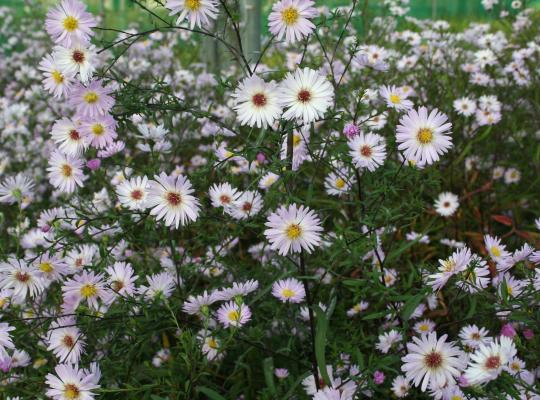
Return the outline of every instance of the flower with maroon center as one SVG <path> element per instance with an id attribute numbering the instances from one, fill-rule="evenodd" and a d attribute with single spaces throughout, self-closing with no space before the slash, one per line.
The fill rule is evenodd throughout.
<path id="1" fill-rule="evenodd" d="M 151 208 L 150 214 L 155 216 L 157 220 L 164 220 L 166 226 L 174 226 L 177 230 L 180 225 L 185 225 L 197 219 L 200 208 L 200 203 L 192 194 L 194 191 L 190 182 L 184 175 L 173 176 L 169 176 L 163 172 L 161 174 L 154 177 L 155 180 L 149 182 L 149 188 L 147 200 L 148 207 Z"/>
<path id="2" fill-rule="evenodd" d="M 80 44 L 77 44 L 70 48 L 61 46 L 55 46 L 53 53 L 53 58 L 58 66 L 59 69 L 65 76 L 74 77 L 78 72 L 81 82 L 85 83 L 89 81 L 95 71 L 96 53 L 95 47 L 93 46 L 86 47 Z"/>
<path id="3" fill-rule="evenodd" d="M 419 338 L 413 337 L 413 342 L 407 343 L 408 354 L 402 357 L 403 364 L 401 368 L 406 374 L 406 378 L 411 381 L 414 386 L 420 386 L 423 392 L 429 387 L 441 387 L 454 384 L 456 379 L 461 375 L 461 372 L 466 366 L 462 351 L 451 343 L 446 342 L 447 334 L 437 338 L 436 332 L 432 332 Z"/>
<path id="4" fill-rule="evenodd" d="M 280 116 L 282 112 L 278 98 L 277 84 L 273 81 L 267 83 L 261 78 L 256 75 L 253 75 L 241 81 L 238 87 L 233 94 L 235 101 L 234 109 L 237 114 L 237 118 L 242 125 L 248 125 L 252 127 L 266 127 L 273 124 Z"/>
<path id="5" fill-rule="evenodd" d="M 349 155 L 350 154 L 356 167 L 360 169 L 368 169 L 369 171 L 373 171 L 383 163 L 386 157 L 386 149 L 383 137 L 377 134 L 370 133 L 366 134 L 362 132 L 354 137 L 347 142 L 350 149 Z"/>
<path id="6" fill-rule="evenodd" d="M 517 352 L 515 345 L 512 339 L 506 336 L 502 336 L 493 340 L 487 344 L 480 344 L 478 348 L 470 357 L 469 365 L 464 376 L 471 385 L 482 384 L 486 383 L 497 378 L 503 370 L 513 358 Z"/>
<path id="7" fill-rule="evenodd" d="M 324 115 L 333 103 L 334 97 L 334 89 L 332 85 L 325 76 L 314 70 L 306 67 L 287 74 L 280 85 L 281 91 L 280 99 L 283 107 L 288 108 L 283 115 L 284 118 L 290 120 L 297 120 L 304 123 L 308 123 L 324 117 Z"/>
<path id="8" fill-rule="evenodd" d="M 135 177 L 128 180 L 125 180 L 118 185 L 116 189 L 120 202 L 123 206 L 133 210 L 141 210 L 146 208 L 146 202 L 148 186 L 148 178 L 145 176 L 141 177 Z"/>

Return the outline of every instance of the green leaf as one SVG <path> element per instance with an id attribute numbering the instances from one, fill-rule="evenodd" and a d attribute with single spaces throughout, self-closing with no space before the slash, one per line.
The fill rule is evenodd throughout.
<path id="1" fill-rule="evenodd" d="M 267 357 L 269 358 L 264 359 L 263 364 L 264 377 L 265 377 L 266 384 L 270 391 L 272 395 L 276 396 L 277 393 L 276 390 L 274 382 L 274 374 L 273 376 L 274 367 L 273 358 L 271 357 Z"/>
<path id="2" fill-rule="evenodd" d="M 214 400 L 226 400 L 225 398 L 215 391 L 207 387 L 202 386 L 198 386 L 197 388 L 197 392 L 203 393 L 204 395 L 208 396 L 209 399 Z"/>
<path id="3" fill-rule="evenodd" d="M 314 307 L 317 316 L 317 320 L 315 340 L 315 354 L 317 362 L 318 367 L 321 375 L 326 385 L 329 386 L 331 383 L 326 367 L 325 351 L 326 341 L 326 336 L 328 328 L 328 321 L 326 313 L 316 304 Z"/>

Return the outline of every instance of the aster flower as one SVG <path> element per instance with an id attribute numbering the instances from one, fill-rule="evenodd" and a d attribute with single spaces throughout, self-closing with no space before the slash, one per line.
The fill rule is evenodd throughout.
<path id="1" fill-rule="evenodd" d="M 86 83 L 91 79 L 96 68 L 96 62 L 97 54 L 94 46 L 85 47 L 84 45 L 76 44 L 72 47 L 54 46 L 52 57 L 63 76 L 74 77 L 78 72 L 81 82 Z"/>
<path id="2" fill-rule="evenodd" d="M 451 277 L 465 270 L 471 261 L 472 257 L 470 250 L 466 247 L 455 251 L 450 258 L 444 260 L 440 259 L 439 264 L 438 272 L 428 275 L 426 279 L 428 284 L 435 290 L 439 290 L 446 285 L 446 284 Z"/>
<path id="3" fill-rule="evenodd" d="M 209 294 L 206 290 L 202 295 L 198 295 L 196 296 L 190 295 L 186 301 L 183 305 L 182 310 L 186 313 L 192 315 L 209 316 L 209 306 L 218 300 L 216 293 L 213 292 Z"/>
<path id="4" fill-rule="evenodd" d="M 29 265 L 23 260 L 11 257 L 5 262 L 0 263 L 0 285 L 1 289 L 11 289 L 12 291 L 11 297 L 15 303 L 20 303 L 24 302 L 27 296 L 35 297 L 45 290 L 45 284 L 39 273 L 34 267 Z"/>
<path id="5" fill-rule="evenodd" d="M 459 114 L 467 117 L 475 114 L 476 110 L 476 103 L 465 96 L 464 98 L 456 99 L 453 103 L 454 110 Z"/>
<path id="6" fill-rule="evenodd" d="M 484 238 L 484 242 L 486 249 L 488 252 L 490 257 L 498 264 L 504 265 L 510 260 L 512 256 L 510 252 L 506 250 L 506 246 L 501 244 L 501 240 L 495 236 L 485 235 Z"/>
<path id="7" fill-rule="evenodd" d="M 174 290 L 177 283 L 179 283 L 174 276 L 167 272 L 163 272 L 161 273 L 152 275 L 146 277 L 149 286 L 142 285 L 139 289 L 139 293 L 143 295 L 146 300 L 152 301 L 161 298 L 169 298 Z"/>
<path id="8" fill-rule="evenodd" d="M 70 193 L 74 192 L 77 186 L 82 187 L 84 182 L 87 178 L 83 173 L 82 169 L 84 165 L 83 160 L 70 155 L 64 154 L 57 150 L 55 150 L 51 155 L 49 161 L 49 166 L 47 169 L 50 183 L 61 191 L 66 193 Z"/>
<path id="9" fill-rule="evenodd" d="M 353 317 L 364 311 L 369 307 L 369 303 L 364 301 L 362 301 L 356 304 L 347 311 L 347 316 L 349 317 Z"/>
<path id="10" fill-rule="evenodd" d="M 244 297 L 258 289 L 258 281 L 254 280 L 250 280 L 240 283 L 234 282 L 232 287 L 226 288 L 220 290 L 214 294 L 215 298 L 220 301 L 228 301 L 235 298 L 240 297 Z"/>
<path id="11" fill-rule="evenodd" d="M 292 153 L 292 170 L 297 171 L 304 162 L 309 159 L 308 145 L 310 140 L 310 134 L 309 127 L 304 127 L 298 130 L 293 130 L 292 135 L 292 144 L 293 148 Z M 281 160 L 288 160 L 289 156 L 289 146 L 288 135 L 286 135 L 283 140 L 280 155 Z"/>
<path id="12" fill-rule="evenodd" d="M 349 172 L 345 169 L 340 169 L 335 172 L 332 172 L 326 176 L 325 181 L 325 189 L 328 194 L 336 196 L 341 196 L 348 193 L 355 181 L 354 177 L 348 176 Z"/>
<path id="13" fill-rule="evenodd" d="M 219 308 L 216 314 L 218 320 L 225 328 L 236 327 L 234 328 L 240 327 L 246 324 L 251 318 L 251 312 L 248 306 L 245 304 L 238 305 L 235 301 L 230 301 Z"/>
<path id="14" fill-rule="evenodd" d="M 422 391 L 425 391 L 429 385 L 436 387 L 442 387 L 446 385 L 453 385 L 465 367 L 462 352 L 455 346 L 451 343 L 446 342 L 447 335 L 444 335 L 437 339 L 437 334 L 433 332 L 420 338 L 416 337 L 412 337 L 413 343 L 407 343 L 407 354 L 402 358 L 403 364 L 401 368 L 405 373 L 407 378 L 415 386 L 420 386 Z"/>
<path id="15" fill-rule="evenodd" d="M 516 354 L 516 349 L 512 339 L 502 335 L 498 340 L 496 339 L 488 344 L 480 344 L 477 350 L 471 355 L 469 363 L 464 375 L 469 384 L 473 385 L 486 383 L 497 378 L 508 363 Z"/>
<path id="16" fill-rule="evenodd" d="M 180 175 L 176 177 L 167 175 L 163 172 L 159 175 L 155 175 L 153 180 L 149 182 L 150 186 L 147 199 L 147 206 L 151 209 L 150 213 L 155 216 L 158 221 L 164 219 L 166 226 L 174 226 L 177 230 L 180 225 L 184 226 L 197 219 L 200 209 L 200 202 L 191 194 L 195 191 L 186 176 Z"/>
<path id="17" fill-rule="evenodd" d="M 60 364 L 55 367 L 55 375 L 50 373 L 46 375 L 45 383 L 49 386 L 46 392 L 47 396 L 55 400 L 69 400 L 73 399 L 82 400 L 93 400 L 95 395 L 92 390 L 99 388 L 98 382 L 100 375 L 95 371 L 80 370 L 76 365 Z"/>
<path id="18" fill-rule="evenodd" d="M 482 327 L 480 328 L 473 324 L 464 326 L 460 331 L 459 336 L 463 343 L 471 348 L 475 349 L 482 345 L 486 345 L 492 341 L 492 338 L 487 335 L 489 334 L 488 330 Z"/>
<path id="19" fill-rule="evenodd" d="M 274 81 L 267 83 L 255 74 L 242 80 L 233 95 L 235 102 L 234 110 L 237 112 L 237 117 L 241 125 L 248 125 L 252 127 L 265 128 L 269 125 L 273 125 L 274 121 L 280 117 L 282 110 L 280 106 L 278 88 Z"/>
<path id="20" fill-rule="evenodd" d="M 218 13 L 218 2 L 215 0 L 167 0 L 166 7 L 171 11 L 170 15 L 174 15 L 179 14 L 177 21 L 178 25 L 186 19 L 189 20 L 190 27 L 192 30 L 195 26 L 200 27 L 208 26 L 211 22 L 211 20 L 216 20 Z"/>
<path id="21" fill-rule="evenodd" d="M 78 364 L 80 358 L 84 351 L 85 343 L 83 336 L 76 324 L 75 317 L 69 316 L 60 318 L 53 322 L 50 327 L 47 336 L 47 350 L 52 351 L 58 359 L 60 363 L 74 364 Z"/>
<path id="22" fill-rule="evenodd" d="M 88 142 L 92 147 L 100 149 L 109 146 L 117 138 L 116 129 L 117 124 L 113 117 L 107 114 L 100 115 L 90 118 L 86 118 L 81 121 L 80 131 L 82 132 Z"/>
<path id="23" fill-rule="evenodd" d="M 58 146 L 59 150 L 68 155 L 76 157 L 81 156 L 88 146 L 88 140 L 82 133 L 80 129 L 80 124 L 73 121 L 67 118 L 63 118 L 56 121 L 53 126 L 51 132 L 52 139 Z"/>
<path id="24" fill-rule="evenodd" d="M 289 72 L 280 84 L 280 96 L 282 104 L 288 110 L 283 114 L 283 118 L 290 120 L 295 119 L 305 123 L 312 122 L 319 118 L 323 117 L 328 108 L 332 105 L 334 97 L 334 89 L 326 77 L 322 76 L 317 71 L 307 68 L 302 69 L 298 69 L 293 73 Z"/>
<path id="25" fill-rule="evenodd" d="M 210 361 L 216 361 L 221 359 L 225 356 L 221 348 L 221 341 L 217 337 L 205 334 L 205 331 L 198 335 L 198 339 L 202 342 L 202 352 L 206 357 Z"/>
<path id="26" fill-rule="evenodd" d="M 51 55 L 47 55 L 41 61 L 38 68 L 42 71 L 45 78 L 43 84 L 45 90 L 54 95 L 55 98 L 60 98 L 69 94 L 73 85 L 73 75 L 71 75 L 67 72 L 62 72 L 60 67 L 57 64 Z"/>
<path id="27" fill-rule="evenodd" d="M 99 308 L 98 299 L 105 299 L 106 295 L 102 274 L 96 274 L 92 271 L 82 271 L 82 273 L 74 276 L 74 277 L 65 281 L 62 290 L 65 304 L 69 310 L 74 310 L 77 308 L 81 301 L 85 301 L 89 307 L 95 310 Z"/>
<path id="28" fill-rule="evenodd" d="M 67 274 L 69 270 L 67 265 L 62 258 L 55 256 L 50 256 L 46 254 L 42 254 L 39 258 L 34 261 L 34 265 L 37 271 L 39 276 L 48 281 L 57 281 L 61 280 L 63 276 Z"/>
<path id="29" fill-rule="evenodd" d="M 276 281 L 272 286 L 272 295 L 277 298 L 284 303 L 288 302 L 293 303 L 299 303 L 303 301 L 305 297 L 305 292 L 303 284 L 295 278 L 286 278 L 288 279 Z"/>
<path id="30" fill-rule="evenodd" d="M 440 193 L 437 199 L 434 204 L 435 209 L 438 214 L 442 216 L 447 217 L 453 215 L 458 208 L 459 204 L 458 196 L 452 193 L 448 192 Z"/>
<path id="31" fill-rule="evenodd" d="M 70 96 L 70 104 L 77 109 L 76 110 L 78 116 L 84 118 L 93 118 L 107 114 L 111 109 L 115 103 L 115 101 L 110 95 L 113 91 L 108 87 L 102 85 L 102 81 L 98 80 L 93 80 L 86 86 L 79 84 L 76 86 Z"/>
<path id="32" fill-rule="evenodd" d="M 141 177 L 134 177 L 128 180 L 121 182 L 116 188 L 116 193 L 121 204 L 125 207 L 131 210 L 142 210 L 146 209 L 146 201 L 147 199 L 149 186 L 147 176 Z"/>
<path id="33" fill-rule="evenodd" d="M 403 375 L 399 375 L 393 380 L 392 385 L 392 391 L 397 398 L 403 398 L 407 396 L 409 392 L 410 388 L 410 384 L 408 379 L 406 379 Z"/>
<path id="34" fill-rule="evenodd" d="M 70 47 L 74 44 L 79 43 L 85 44 L 89 43 L 90 39 L 93 34 L 92 28 L 97 27 L 97 22 L 93 15 L 86 11 L 86 5 L 78 0 L 63 0 L 59 5 L 49 10 L 45 23 L 46 30 L 55 43 Z"/>
<path id="35" fill-rule="evenodd" d="M 386 149 L 383 137 L 377 134 L 369 133 L 365 135 L 363 132 L 348 141 L 348 145 L 351 150 L 349 154 L 350 154 L 356 167 L 362 169 L 368 169 L 369 171 L 373 171 L 383 164 L 386 157 Z"/>
<path id="36" fill-rule="evenodd" d="M 411 109 L 406 115 L 400 118 L 397 128 L 396 140 L 398 144 L 398 149 L 404 151 L 404 154 L 407 159 L 414 159 L 422 163 L 431 164 L 439 160 L 441 155 L 447 152 L 452 146 L 452 140 L 449 134 L 452 124 L 447 122 L 447 117 L 436 109 L 432 110 L 429 114 L 427 108 L 421 107 L 417 110 Z"/>
<path id="37" fill-rule="evenodd" d="M 209 190 L 209 194 L 211 201 L 213 207 L 228 207 L 232 205 L 236 201 L 240 195 L 240 193 L 228 183 L 223 183 L 221 184 L 215 184 L 211 186 Z"/>
<path id="38" fill-rule="evenodd" d="M 310 35 L 316 27 L 310 20 L 318 15 L 318 10 L 314 7 L 315 3 L 310 0 L 281 0 L 273 4 L 272 11 L 269 16 L 269 29 L 272 34 L 277 36 L 277 40 L 281 40 L 284 36 L 287 43 L 294 43 Z"/>
<path id="39" fill-rule="evenodd" d="M 14 204 L 15 203 L 21 203 L 25 197 L 31 197 L 33 194 L 34 184 L 33 180 L 26 176 L 22 173 L 19 173 L 13 177 L 9 177 L 4 180 L 0 185 L 0 203 Z"/>
<path id="40" fill-rule="evenodd" d="M 403 110 L 407 110 L 413 107 L 413 102 L 407 99 L 407 94 L 395 86 L 382 86 L 380 90 L 379 89 L 380 94 L 386 102 L 388 107 L 393 108 L 399 111 Z"/>
<path id="41" fill-rule="evenodd" d="M 126 297 L 128 296 L 132 296 L 136 293 L 135 282 L 138 277 L 134 272 L 131 264 L 125 262 L 119 261 L 108 267 L 105 270 L 108 275 L 107 282 L 111 289 L 110 293 L 111 297 L 110 302 L 118 296 Z"/>
<path id="42" fill-rule="evenodd" d="M 286 255 L 290 253 L 297 253 L 304 250 L 311 254 L 313 249 L 321 244 L 321 233 L 323 230 L 319 217 L 311 210 L 303 206 L 298 207 L 295 203 L 288 206 L 282 206 L 269 216 L 265 224 L 268 228 L 264 233 L 266 237 L 269 241 L 273 250 L 278 250 L 280 255 Z"/>
<path id="43" fill-rule="evenodd" d="M 376 348 L 382 352 L 383 354 L 387 354 L 390 349 L 397 343 L 403 339 L 402 334 L 396 330 L 392 329 L 391 331 L 379 335 L 378 339 L 378 343 L 376 344 Z"/>
<path id="44" fill-rule="evenodd" d="M 258 214 L 263 206 L 263 201 L 262 197 L 258 192 L 254 191 L 246 191 L 241 193 L 233 203 L 228 207 L 224 210 L 228 213 L 234 218 L 238 220 L 246 219 Z"/>
<path id="45" fill-rule="evenodd" d="M 258 187 L 264 190 L 268 190 L 274 183 L 278 181 L 280 177 L 276 174 L 272 172 L 268 172 L 260 179 Z"/>
<path id="46" fill-rule="evenodd" d="M 8 357 L 8 353 L 7 353 L 6 349 L 14 349 L 15 347 L 12 341 L 11 336 L 9 332 L 15 330 L 15 327 L 10 326 L 8 323 L 2 322 L 0 324 L 0 356 L 4 357 Z"/>

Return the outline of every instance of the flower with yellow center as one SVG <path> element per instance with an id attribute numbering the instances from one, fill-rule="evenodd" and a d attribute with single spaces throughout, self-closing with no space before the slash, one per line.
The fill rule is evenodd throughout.
<path id="1" fill-rule="evenodd" d="M 433 140 L 433 131 L 431 128 L 427 128 L 423 127 L 425 128 L 420 128 L 417 133 L 417 140 L 423 145 L 430 144 Z"/>
<path id="2" fill-rule="evenodd" d="M 400 104 L 401 102 L 401 97 L 398 95 L 393 93 L 393 94 L 390 95 L 390 101 L 394 104 Z"/>
<path id="3" fill-rule="evenodd" d="M 296 239 L 300 237 L 302 233 L 302 231 L 301 227 L 297 224 L 291 224 L 286 230 L 286 234 L 288 238 L 292 240 Z"/>
<path id="4" fill-rule="evenodd" d="M 83 99 L 86 103 L 90 104 L 94 104 L 99 101 L 99 96 L 96 92 L 92 91 L 88 91 L 83 97 Z"/>
<path id="5" fill-rule="evenodd" d="M 97 289 L 95 285 L 93 284 L 86 284 L 82 286 L 80 290 L 81 296 L 85 298 L 93 297 L 97 295 Z"/>
<path id="6" fill-rule="evenodd" d="M 335 186 L 339 189 L 343 189 L 346 183 L 341 177 L 338 177 L 335 182 Z"/>
<path id="7" fill-rule="evenodd" d="M 64 82 L 64 78 L 63 74 L 59 71 L 57 70 L 55 70 L 51 72 L 51 76 L 53 80 L 56 84 L 60 84 Z"/>
<path id="8" fill-rule="evenodd" d="M 71 16 L 67 16 L 63 21 L 63 27 L 67 30 L 65 31 L 71 32 L 75 31 L 79 26 L 79 22 L 75 17 Z"/>
<path id="9" fill-rule="evenodd" d="M 92 128 L 92 133 L 97 136 L 102 136 L 105 131 L 105 129 L 103 125 L 99 123 L 95 123 L 97 124 L 93 124 L 91 130 Z"/>
<path id="10" fill-rule="evenodd" d="M 283 297 L 288 298 L 290 298 L 294 296 L 295 294 L 295 292 L 289 288 L 284 288 L 281 293 Z"/>
<path id="11" fill-rule="evenodd" d="M 287 26 L 295 25 L 298 21 L 299 17 L 299 13 L 297 9 L 294 7 L 289 7 L 287 8 L 286 8 L 281 12 L 282 20 Z"/>
<path id="12" fill-rule="evenodd" d="M 186 0 L 185 3 L 185 8 L 192 12 L 197 11 L 201 8 L 201 1 L 199 0 Z"/>
<path id="13" fill-rule="evenodd" d="M 49 262 L 43 262 L 39 264 L 39 269 L 43 272 L 47 273 L 51 273 L 54 269 L 51 263 Z"/>
<path id="14" fill-rule="evenodd" d="M 73 384 L 66 384 L 64 388 L 64 392 L 63 394 L 65 398 L 71 400 L 75 400 L 80 398 L 80 391 L 78 387 Z"/>

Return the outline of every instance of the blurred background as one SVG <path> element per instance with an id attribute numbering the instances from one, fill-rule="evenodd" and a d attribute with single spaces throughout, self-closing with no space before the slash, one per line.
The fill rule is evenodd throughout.
<path id="1" fill-rule="evenodd" d="M 487 20 L 498 17 L 495 15 L 491 15 L 484 10 L 481 4 L 481 0 L 410 0 L 411 15 L 418 18 L 431 18 L 444 19 L 458 25 L 465 24 L 473 20 Z M 125 27 L 132 21 L 139 21 L 142 16 L 140 9 L 132 0 L 84 0 L 92 12 L 103 14 L 106 23 L 113 22 L 117 28 Z M 51 4 L 57 4 L 60 0 L 0 0 L 0 5 L 16 8 L 19 12 L 24 13 L 26 8 L 35 8 L 36 3 L 45 11 Z M 260 2 L 262 11 L 261 16 L 263 34 L 265 31 L 266 19 L 274 0 L 253 0 Z M 368 0 L 368 8 L 371 15 L 382 15 L 384 11 L 383 0 Z M 351 0 L 315 0 L 318 6 L 334 7 L 344 5 L 350 5 Z M 527 7 L 534 7 L 540 10 L 540 0 L 521 0 Z M 152 0 L 137 0 L 144 4 L 151 6 L 156 3 Z M 509 10 L 510 0 L 499 0 L 500 4 L 507 3 Z M 363 0 L 358 1 L 363 6 Z"/>

